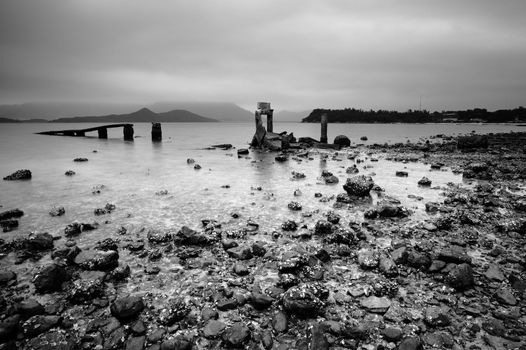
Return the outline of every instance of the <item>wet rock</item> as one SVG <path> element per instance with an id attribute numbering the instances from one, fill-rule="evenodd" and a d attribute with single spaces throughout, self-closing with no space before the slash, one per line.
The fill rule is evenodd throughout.
<path id="1" fill-rule="evenodd" d="M 37 336 L 28 341 L 26 345 L 26 349 L 37 350 L 77 350 L 77 341 L 76 337 L 62 330 L 52 330 Z"/>
<path id="2" fill-rule="evenodd" d="M 252 258 L 253 257 L 251 248 L 249 246 L 245 245 L 239 245 L 241 246 L 234 247 L 227 250 L 228 255 L 233 258 L 239 260 L 247 260 Z"/>
<path id="3" fill-rule="evenodd" d="M 351 196 L 356 196 L 361 197 L 368 196 L 370 192 L 374 185 L 373 179 L 369 176 L 360 175 L 350 178 L 348 178 L 346 182 L 343 186 L 344 190 Z"/>
<path id="4" fill-rule="evenodd" d="M 209 320 L 203 329 L 203 333 L 204 337 L 209 338 L 216 338 L 220 336 L 225 329 L 226 328 L 226 324 L 220 321 L 214 320 Z"/>
<path id="5" fill-rule="evenodd" d="M 78 304 L 90 301 L 96 298 L 104 295 L 105 286 L 103 282 L 105 274 L 97 271 L 88 271 L 80 273 L 79 279 L 72 282 L 67 286 L 66 291 L 67 299 L 73 303 Z"/>
<path id="6" fill-rule="evenodd" d="M 450 320 L 448 315 L 449 311 L 448 309 L 432 306 L 425 309 L 425 317 L 424 319 L 427 325 L 434 327 L 442 327 L 446 326 L 450 324 Z"/>
<path id="7" fill-rule="evenodd" d="M 45 332 L 58 325 L 61 319 L 61 316 L 41 315 L 33 316 L 23 323 L 22 328 L 23 332 L 26 337 L 33 337 Z"/>
<path id="8" fill-rule="evenodd" d="M 254 256 L 258 256 L 261 257 L 265 255 L 267 251 L 265 247 L 263 242 L 255 242 L 252 246 L 252 252 Z"/>
<path id="9" fill-rule="evenodd" d="M 292 178 L 295 180 L 304 179 L 306 177 L 304 173 L 293 171 L 292 172 Z"/>
<path id="10" fill-rule="evenodd" d="M 42 268 L 33 278 L 33 282 L 38 293 L 44 293 L 56 291 L 61 289 L 62 283 L 68 280 L 69 276 L 65 268 L 62 264 L 52 263 Z"/>
<path id="11" fill-rule="evenodd" d="M 333 142 L 333 144 L 338 145 L 342 147 L 349 147 L 351 143 L 350 139 L 347 136 L 343 135 L 339 135 L 337 136 L 336 136 Z"/>
<path id="12" fill-rule="evenodd" d="M 27 299 L 25 300 L 20 302 L 16 304 L 16 309 L 17 311 L 22 317 L 27 318 L 37 315 L 41 315 L 45 313 L 45 309 L 44 308 L 39 302 L 34 299 Z"/>
<path id="13" fill-rule="evenodd" d="M 83 157 L 80 157 L 76 158 L 72 161 L 77 162 L 87 162 L 88 160 L 88 159 Z"/>
<path id="14" fill-rule="evenodd" d="M 1 320 L 0 321 L 0 343 L 16 339 L 16 336 L 19 325 L 20 319 L 20 315 L 15 314 L 15 315 L 7 317 Z"/>
<path id="15" fill-rule="evenodd" d="M 359 173 L 359 169 L 357 167 L 355 163 L 354 165 L 346 168 L 346 173 L 349 174 L 355 174 Z"/>
<path id="16" fill-rule="evenodd" d="M 61 216 L 65 214 L 65 208 L 61 206 L 59 207 L 54 207 L 50 210 L 49 215 L 53 217 Z"/>
<path id="17" fill-rule="evenodd" d="M 420 339 L 416 337 L 406 337 L 408 338 L 403 339 L 401 343 L 399 345 L 397 349 L 400 350 L 422 350 L 423 348 L 422 344 Z"/>
<path id="18" fill-rule="evenodd" d="M 199 232 L 193 230 L 186 226 L 184 226 L 175 234 L 175 242 L 180 244 L 187 245 L 206 245 L 210 244 L 213 240 L 206 235 L 197 233 Z"/>
<path id="19" fill-rule="evenodd" d="M 279 155 L 275 157 L 275 160 L 278 162 L 284 162 L 288 160 L 288 157 L 285 155 Z"/>
<path id="20" fill-rule="evenodd" d="M 408 172 L 406 171 L 396 171 L 395 175 L 398 177 L 406 177 L 408 176 Z"/>
<path id="21" fill-rule="evenodd" d="M 471 264 L 471 257 L 468 256 L 465 250 L 461 247 L 454 245 L 452 245 L 441 249 L 438 254 L 438 259 L 446 262 L 447 263 L 455 263 L 459 264 L 464 263 Z"/>
<path id="22" fill-rule="evenodd" d="M 418 185 L 424 187 L 430 187 L 432 183 L 430 179 L 426 177 L 422 177 L 418 182 Z"/>
<path id="23" fill-rule="evenodd" d="M 283 307 L 288 312 L 305 318 L 314 317 L 320 312 L 324 305 L 322 298 L 326 298 L 329 293 L 319 285 L 311 284 L 300 284 L 302 285 L 294 286 L 287 290 L 283 297 Z"/>
<path id="24" fill-rule="evenodd" d="M 326 170 L 323 170 L 321 176 L 325 184 L 335 184 L 339 182 L 339 179 L 330 172 Z"/>
<path id="25" fill-rule="evenodd" d="M 272 326 L 274 330 L 278 333 L 283 333 L 287 331 L 288 327 L 288 318 L 287 314 L 281 311 L 277 311 L 279 312 L 275 313 L 272 319 Z"/>
<path id="26" fill-rule="evenodd" d="M 116 299 L 110 306 L 110 310 L 113 316 L 122 321 L 125 321 L 134 317 L 138 315 L 144 308 L 144 304 L 142 298 L 138 296 L 127 296 Z"/>
<path id="27" fill-rule="evenodd" d="M 118 249 L 118 243 L 115 239 L 111 238 L 107 238 L 103 240 L 96 243 L 95 248 L 96 250 L 107 251 L 112 251 L 110 250 L 117 251 Z"/>
<path id="28" fill-rule="evenodd" d="M 244 324 L 240 322 L 236 322 L 224 332 L 222 337 L 223 341 L 227 347 L 241 348 L 250 340 L 251 333 L 248 327 Z"/>
<path id="29" fill-rule="evenodd" d="M 382 297 L 371 296 L 364 299 L 362 299 L 360 303 L 363 308 L 372 313 L 376 313 L 383 314 L 388 310 L 391 305 L 391 303 L 388 298 Z"/>
<path id="30" fill-rule="evenodd" d="M 485 271 L 484 276 L 491 281 L 502 282 L 506 279 L 502 271 L 498 266 L 494 264 L 490 264 L 487 270 Z"/>
<path id="31" fill-rule="evenodd" d="M 298 226 L 297 226 L 296 222 L 295 222 L 291 220 L 286 220 L 281 226 L 281 228 L 285 231 L 296 231 Z"/>
<path id="32" fill-rule="evenodd" d="M 242 149 L 238 149 L 237 152 L 238 155 L 247 155 L 249 154 L 249 150 L 247 149 L 240 148 Z"/>
<path id="33" fill-rule="evenodd" d="M 315 323 L 312 325 L 311 332 L 311 338 L 310 349 L 315 350 L 328 350 L 330 346 L 325 335 L 322 330 L 322 328 L 319 323 Z"/>
<path id="34" fill-rule="evenodd" d="M 6 211 L 0 213 L 0 221 L 16 218 L 19 218 L 23 216 L 24 214 L 25 213 L 21 210 L 17 208 L 17 209 L 10 210 Z"/>
<path id="35" fill-rule="evenodd" d="M 256 309 L 261 310 L 269 308 L 272 304 L 274 300 L 273 298 L 265 294 L 258 290 L 253 290 L 250 297 L 250 301 L 251 303 Z"/>
<path id="36" fill-rule="evenodd" d="M 339 215 L 332 211 L 329 211 L 326 216 L 327 217 L 327 221 L 331 222 L 330 223 L 335 225 L 339 223 L 341 218 Z"/>
<path id="37" fill-rule="evenodd" d="M 199 164 L 195 164 L 194 166 L 194 170 L 200 170 L 202 168 Z"/>
<path id="38" fill-rule="evenodd" d="M 0 286 L 6 286 L 10 284 L 16 283 L 17 277 L 16 273 L 12 271 L 6 270 L 1 270 L 0 273 Z"/>
<path id="39" fill-rule="evenodd" d="M 14 219 L 10 219 L 6 220 L 0 221 L 0 227 L 1 227 L 3 232 L 9 232 L 15 229 L 19 226 L 19 224 L 18 220 Z"/>
<path id="40" fill-rule="evenodd" d="M 302 210 L 302 205 L 297 202 L 293 201 L 287 204 L 289 209 L 294 211 L 298 211 Z"/>
<path id="41" fill-rule="evenodd" d="M 32 178 L 32 174 L 30 170 L 24 169 L 22 170 L 18 170 L 15 172 L 3 178 L 3 180 L 11 181 L 20 180 L 28 180 Z"/>
<path id="42" fill-rule="evenodd" d="M 87 270 L 95 270 L 106 271 L 114 269 L 118 266 L 118 262 L 119 256 L 117 252 L 112 250 L 107 251 L 95 250 L 84 250 L 79 253 L 75 258 L 74 263 L 81 268 Z"/>
<path id="43" fill-rule="evenodd" d="M 425 204 L 426 212 L 431 213 L 433 213 L 438 212 L 440 205 L 439 203 L 433 202 L 428 202 Z"/>
<path id="44" fill-rule="evenodd" d="M 376 208 L 370 209 L 363 213 L 366 219 L 387 218 L 402 218 L 406 217 L 410 214 L 408 210 L 402 206 L 388 203 L 384 202 L 381 202 L 377 204 Z"/>
<path id="45" fill-rule="evenodd" d="M 27 250 L 34 251 L 43 251 L 48 250 L 53 248 L 54 237 L 48 233 L 40 233 L 36 234 L 32 234 L 29 238 L 25 240 L 25 246 Z"/>
<path id="46" fill-rule="evenodd" d="M 161 244 L 171 242 L 173 239 L 172 233 L 168 231 L 162 231 L 152 229 L 148 231 L 147 236 L 148 241 L 152 244 Z"/>
<path id="47" fill-rule="evenodd" d="M 66 237 L 69 237 L 79 235 L 82 231 L 82 227 L 80 223 L 76 222 L 75 222 L 71 224 L 68 224 L 64 230 L 64 233 Z"/>
<path id="48" fill-rule="evenodd" d="M 497 301 L 502 304 L 507 305 L 513 306 L 517 304 L 517 300 L 510 290 L 509 290 L 505 288 L 500 288 L 494 295 Z"/>
<path id="49" fill-rule="evenodd" d="M 458 290 L 463 290 L 473 287 L 474 283 L 473 271 L 470 265 L 463 263 L 465 264 L 456 265 L 448 274 L 446 278 L 447 283 L 452 287 Z"/>
<path id="50" fill-rule="evenodd" d="M 180 321 L 186 317 L 190 312 L 190 307 L 186 304 L 184 300 L 179 298 L 173 298 L 168 300 L 161 311 L 158 318 L 159 322 L 163 325 L 168 326 L 172 326 L 176 322 Z"/>
<path id="51" fill-rule="evenodd" d="M 378 252 L 369 250 L 367 249 L 362 249 L 357 253 L 358 259 L 358 263 L 362 269 L 372 269 L 377 267 L 379 263 L 379 256 Z"/>
<path id="52" fill-rule="evenodd" d="M 67 170 L 65 173 L 66 176 L 72 176 L 76 174 L 76 172 L 72 170 Z"/>
<path id="53" fill-rule="evenodd" d="M 333 231 L 333 226 L 329 221 L 323 220 L 318 220 L 315 226 L 314 233 L 317 235 L 327 235 L 332 233 Z"/>

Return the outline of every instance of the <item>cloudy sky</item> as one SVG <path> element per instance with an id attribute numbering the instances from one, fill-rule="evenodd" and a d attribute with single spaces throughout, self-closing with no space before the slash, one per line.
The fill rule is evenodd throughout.
<path id="1" fill-rule="evenodd" d="M 340 108 L 345 107 L 404 110 L 418 108 L 421 97 L 423 109 L 438 110 L 484 107 L 489 109 L 510 108 L 526 105 L 526 0 L 471 0 L 467 1 L 421 0 L 338 0 L 326 1 L 296 0 L 158 0 L 154 1 L 110 0 L 0 0 L 0 104 L 53 101 L 106 102 L 209 101 L 229 101 L 253 110 L 257 100 L 270 100 L 276 109 L 306 110 L 318 107 Z"/>

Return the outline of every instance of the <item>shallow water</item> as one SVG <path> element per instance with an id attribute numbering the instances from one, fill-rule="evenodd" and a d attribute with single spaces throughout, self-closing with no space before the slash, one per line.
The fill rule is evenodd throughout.
<path id="1" fill-rule="evenodd" d="M 197 230 L 201 228 L 201 219 L 209 218 L 218 220 L 227 229 L 244 228 L 249 218 L 259 224 L 259 233 L 249 239 L 272 240 L 268 233 L 279 230 L 283 221 L 290 219 L 312 228 L 319 217 L 305 218 L 301 213 L 310 211 L 324 213 L 332 209 L 334 201 L 322 202 L 313 196 L 317 191 L 328 197 L 343 192 L 342 186 L 348 176 L 344 170 L 356 162 L 347 158 L 348 151 L 341 152 L 333 160 L 331 151 L 311 150 L 310 159 L 290 160 L 284 163 L 275 163 L 273 153 L 251 151 L 248 157 L 238 158 L 236 150 L 204 150 L 208 145 L 228 142 L 239 148 L 246 147 L 253 133 L 253 125 L 239 123 L 189 124 L 163 124 L 163 143 L 152 143 L 149 138 L 150 124 L 135 124 L 135 141 L 123 142 L 120 130 L 110 130 L 107 141 L 90 136 L 83 138 L 33 135 L 37 131 L 87 127 L 93 124 L 1 124 L 0 129 L 0 175 L 5 176 L 19 169 L 30 169 L 34 175 L 31 181 L 0 181 L 0 210 L 19 208 L 25 212 L 18 229 L 1 235 L 6 240 L 25 235 L 32 231 L 62 235 L 66 225 L 76 221 L 101 223 L 97 230 L 82 233 L 76 240 L 81 248 L 93 247 L 94 242 L 110 237 L 125 239 L 116 232 L 123 225 L 128 231 L 126 238 L 145 238 L 149 228 L 177 230 L 184 225 Z M 364 154 L 360 154 L 359 174 L 372 174 L 375 182 L 386 190 L 384 194 L 398 199 L 413 212 L 412 220 L 428 218 L 424 209 L 426 201 L 442 201 L 440 188 L 449 182 L 462 183 L 461 175 L 455 175 L 449 171 L 430 171 L 428 166 L 415 163 L 401 164 L 381 159 L 374 163 Z M 484 125 L 358 125 L 340 124 L 329 127 L 331 138 L 338 134 L 348 134 L 354 140 L 366 134 L 370 142 L 402 142 L 408 137 L 413 140 L 439 133 L 452 134 L 468 132 L 475 129 L 479 132 L 514 130 L 515 126 L 507 125 L 488 126 Z M 123 250 L 119 261 L 131 264 L 135 276 L 141 283 L 128 285 L 130 289 L 155 288 L 169 294 L 176 294 L 193 280 L 206 283 L 202 270 L 185 271 L 185 278 L 174 284 L 174 276 L 183 272 L 176 258 L 163 257 L 157 264 L 162 271 L 156 278 L 142 274 L 142 266 L 134 256 Z M 276 129 L 293 131 L 295 135 L 317 137 L 319 124 L 276 123 Z M 343 226 L 352 221 L 362 221 L 364 207 L 334 210 L 342 216 Z M 341 181 L 335 185 L 325 185 L 319 178 L 322 170 L 332 171 Z M 112 214 L 94 216 L 94 208 L 103 208 L 106 203 L 113 203 L 117 208 Z M 52 218 L 48 213 L 53 206 L 65 206 L 66 215 Z M 286 206 L 292 199 L 303 204 L 303 212 L 292 212 Z M 433 188 L 420 188 L 416 182 L 423 176 L 429 177 L 433 183 Z M 303 172 L 307 178 L 292 181 L 291 171 Z M 203 169 L 197 170 L 185 161 L 192 157 Z M 396 170 L 408 170 L 409 177 L 395 177 Z M 75 157 L 87 157 L 90 161 L 82 163 L 72 162 Z M 0 260 L 0 266 L 12 264 L 13 258 Z M 64 176 L 64 172 L 71 169 L 77 173 L 71 177 Z M 93 189 L 101 185 L 101 194 L 92 194 Z M 156 195 L 160 190 L 167 190 L 168 195 Z M 59 247 L 65 243 L 62 238 L 54 245 Z M 302 196 L 293 196 L 296 189 L 301 190 Z M 233 212 L 240 214 L 239 220 L 231 217 Z M 411 194 L 423 199 L 407 198 Z"/>

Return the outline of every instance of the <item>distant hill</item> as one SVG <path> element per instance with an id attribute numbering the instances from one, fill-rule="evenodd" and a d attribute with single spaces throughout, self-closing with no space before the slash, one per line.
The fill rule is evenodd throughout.
<path id="1" fill-rule="evenodd" d="M 163 111 L 175 109 L 182 109 L 190 111 L 204 117 L 211 118 L 223 121 L 250 122 L 254 122 L 254 113 L 240 107 L 233 103 L 223 102 L 160 102 L 149 106 L 153 111 Z"/>
<path id="2" fill-rule="evenodd" d="M 287 122 L 300 122 L 305 118 L 312 112 L 310 111 L 299 111 L 301 112 L 282 110 L 284 111 L 279 111 L 274 113 L 274 120 L 280 122 L 278 121 Z"/>
<path id="3" fill-rule="evenodd" d="M 19 123 L 22 121 L 13 119 L 8 118 L 4 118 L 0 117 L 0 123 Z"/>
<path id="4" fill-rule="evenodd" d="M 114 114 L 103 116 L 91 116 L 55 119 L 49 122 L 58 123 L 94 122 L 103 122 L 105 123 L 110 122 L 114 123 L 125 122 L 203 122 L 217 122 L 218 120 L 207 118 L 201 116 L 185 110 L 174 110 L 162 113 L 156 113 L 147 108 L 142 108 L 138 111 L 126 114 Z"/>

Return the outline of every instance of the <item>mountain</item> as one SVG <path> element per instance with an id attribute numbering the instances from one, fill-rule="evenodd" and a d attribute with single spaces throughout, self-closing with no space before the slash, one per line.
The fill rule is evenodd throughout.
<path id="1" fill-rule="evenodd" d="M 101 122 L 106 123 L 110 122 L 114 123 L 125 122 L 198 122 L 218 122 L 215 119 L 207 118 L 201 116 L 185 110 L 174 110 L 163 113 L 156 113 L 147 108 L 141 108 L 140 110 L 127 114 L 114 114 L 103 116 L 91 116 L 67 118 L 61 118 L 53 120 L 50 122 L 59 123 L 92 122 Z"/>
<path id="2" fill-rule="evenodd" d="M 19 123 L 22 121 L 13 119 L 8 118 L 4 118 L 0 117 L 0 123 Z"/>
<path id="3" fill-rule="evenodd" d="M 155 111 L 178 109 L 182 109 L 190 111 L 204 117 L 216 119 L 222 121 L 250 122 L 254 122 L 254 113 L 240 107 L 233 103 L 223 102 L 157 102 L 148 107 Z"/>
<path id="4" fill-rule="evenodd" d="M 289 122 L 300 122 L 305 118 L 312 112 L 310 111 L 292 111 L 282 110 L 284 111 L 279 111 L 274 113 L 274 120 L 280 122 L 278 121 Z"/>

